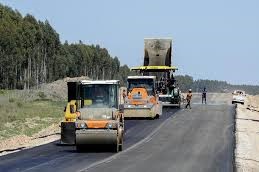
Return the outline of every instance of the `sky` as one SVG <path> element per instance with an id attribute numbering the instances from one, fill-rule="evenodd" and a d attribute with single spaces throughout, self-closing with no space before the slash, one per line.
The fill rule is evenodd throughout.
<path id="1" fill-rule="evenodd" d="M 109 53 L 113 56 L 117 56 L 120 60 L 122 65 L 126 64 L 130 67 L 143 65 L 144 47 L 144 38 L 150 38 L 169 37 L 173 39 L 173 56 L 172 63 L 180 69 L 175 74 L 190 75 L 197 79 L 223 80 L 233 84 L 244 84 L 259 85 L 259 0 L 253 0 L 164 0 L 131 0 L 127 1 L 117 0 L 55 0 L 0 0 L 0 3 L 7 5 L 19 11 L 24 15 L 28 13 L 33 15 L 39 20 L 48 20 L 50 23 L 59 34 L 62 42 L 66 40 L 71 43 L 77 42 L 80 40 L 87 44 L 97 44 L 108 49 Z"/>

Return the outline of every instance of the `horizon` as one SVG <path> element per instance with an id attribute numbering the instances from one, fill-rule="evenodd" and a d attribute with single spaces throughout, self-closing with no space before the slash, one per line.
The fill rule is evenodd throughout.
<path id="1" fill-rule="evenodd" d="M 259 54 L 257 47 L 259 43 L 259 24 L 257 20 L 259 16 L 259 12 L 256 7 L 259 5 L 259 2 L 254 0 L 247 2 L 233 0 L 226 2 L 222 0 L 215 2 L 209 2 L 202 0 L 187 3 L 172 1 L 162 1 L 158 4 L 153 1 L 137 1 L 125 2 L 115 1 L 103 2 L 99 1 L 91 2 L 80 1 L 76 2 L 50 1 L 41 1 L 37 2 L 30 0 L 26 3 L 13 1 L 0 0 L 2 4 L 10 7 L 19 11 L 22 15 L 31 14 L 38 20 L 44 21 L 48 20 L 51 25 L 59 35 L 62 43 L 66 40 L 70 43 L 78 43 L 80 39 L 84 44 L 99 44 L 101 47 L 106 48 L 113 57 L 117 56 L 122 64 L 126 64 L 130 67 L 142 65 L 143 58 L 144 38 L 149 37 L 169 37 L 173 39 L 173 64 L 179 68 L 175 75 L 187 75 L 192 76 L 194 80 L 203 79 L 225 81 L 232 85 L 248 85 L 259 86 L 259 80 L 254 75 L 259 72 L 259 68 L 257 67 Z"/>

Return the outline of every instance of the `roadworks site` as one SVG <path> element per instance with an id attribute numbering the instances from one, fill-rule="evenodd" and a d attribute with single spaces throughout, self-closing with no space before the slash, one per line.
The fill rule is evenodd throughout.
<path id="1" fill-rule="evenodd" d="M 0 156 L 52 142 L 60 139 L 60 128 L 59 126 L 64 117 L 63 111 L 67 101 L 67 81 L 76 81 L 90 78 L 84 77 L 78 77 L 76 78 L 65 78 L 61 80 L 58 80 L 52 83 L 42 85 L 37 88 L 33 88 L 29 90 L 0 90 Z M 236 107 L 235 134 L 235 141 L 236 143 L 234 152 L 235 166 L 235 170 L 239 172 L 252 172 L 259 171 L 259 96 L 253 96 L 247 95 L 246 100 L 244 105 L 238 104 Z"/>

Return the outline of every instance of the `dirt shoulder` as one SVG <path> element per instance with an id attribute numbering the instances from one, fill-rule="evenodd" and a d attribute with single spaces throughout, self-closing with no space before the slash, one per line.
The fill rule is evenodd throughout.
<path id="1" fill-rule="evenodd" d="M 7 154 L 12 153 L 25 149 L 31 148 L 37 146 L 38 146 L 52 142 L 60 139 L 60 129 L 59 124 L 52 124 L 52 125 L 42 130 L 38 133 L 30 137 L 25 135 L 18 135 L 7 139 L 0 142 L 0 156 L 6 155 Z"/>
<path id="2" fill-rule="evenodd" d="M 40 85 L 38 88 L 34 88 L 29 90 L 0 90 L 0 156 L 6 154 L 41 145 L 52 142 L 56 140 L 60 139 L 60 123 L 63 118 L 63 109 L 66 104 L 67 94 L 67 82 L 71 81 L 88 80 L 88 77 L 82 76 L 83 77 L 70 78 L 66 78 L 49 83 Z"/>
<path id="3" fill-rule="evenodd" d="M 238 105 L 237 107 L 236 122 L 236 147 L 235 154 L 236 168 L 237 172 L 248 172 L 259 171 L 259 116 L 259 96 L 248 96 L 245 105 Z"/>

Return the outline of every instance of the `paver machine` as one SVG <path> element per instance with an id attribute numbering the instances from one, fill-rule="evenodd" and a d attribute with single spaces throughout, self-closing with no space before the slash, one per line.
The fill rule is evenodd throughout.
<path id="1" fill-rule="evenodd" d="M 115 152 L 122 150 L 123 142 L 124 124 L 123 105 L 119 105 L 120 100 L 119 85 L 120 87 L 119 81 L 115 80 L 93 81 L 87 80 L 83 80 L 79 82 L 68 82 L 68 103 L 65 109 L 65 120 L 61 124 L 61 143 L 75 144 L 77 149 L 80 150 L 88 145 L 111 145 Z"/>
<path id="2" fill-rule="evenodd" d="M 157 90 L 156 90 L 159 94 L 159 100 L 162 102 L 163 106 L 175 106 L 180 108 L 181 104 L 181 93 L 179 88 L 174 77 L 174 73 L 177 69 L 178 70 L 176 66 L 171 66 L 172 52 L 172 39 L 168 38 L 148 38 L 144 40 L 145 48 L 144 62 L 144 66 L 133 68 L 133 70 L 139 70 L 146 75 L 152 75 L 157 77 L 157 81 L 156 82 L 157 86 Z"/>
<path id="3" fill-rule="evenodd" d="M 171 65 L 172 44 L 172 40 L 167 38 L 145 38 L 144 41 L 145 48 L 144 51 L 144 62 L 143 66 L 135 67 L 131 68 L 131 70 L 135 70 L 139 71 L 144 76 L 151 76 L 155 79 L 153 88 L 155 93 L 153 94 L 156 95 L 156 93 L 158 98 L 157 102 L 161 102 L 163 106 L 176 106 L 180 108 L 181 104 L 181 93 L 173 74 L 178 69 Z M 126 103 L 125 108 L 133 106 L 129 102 Z M 133 78 L 128 78 L 128 88 L 130 84 L 131 86 L 131 80 L 129 80 Z M 140 83 L 143 82 L 140 80 L 145 78 L 138 78 Z M 128 97 L 132 99 L 129 95 Z M 125 116 L 129 116 L 128 114 Z"/>
<path id="4" fill-rule="evenodd" d="M 163 74 L 161 78 L 160 76 L 160 79 L 155 81 L 156 83 L 156 93 L 158 94 L 159 100 L 162 104 L 164 106 L 172 106 L 180 108 L 181 106 L 181 93 L 179 88 L 176 84 L 175 86 L 176 81 L 172 73 L 176 70 L 177 70 L 177 68 L 172 66 L 141 66 L 139 67 L 135 67 L 130 69 L 133 70 L 138 70 L 142 73 L 148 74 L 146 73 L 151 73 L 154 75 L 159 75 Z"/>

